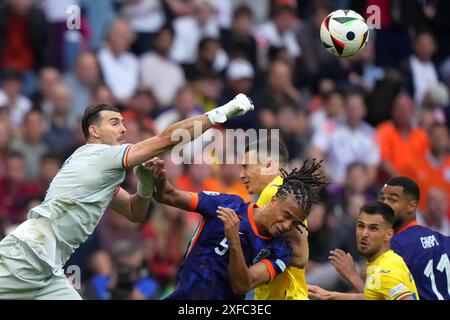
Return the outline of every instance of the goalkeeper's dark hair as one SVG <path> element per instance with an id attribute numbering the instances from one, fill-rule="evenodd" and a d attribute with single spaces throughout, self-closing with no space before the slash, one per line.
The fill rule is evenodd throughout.
<path id="1" fill-rule="evenodd" d="M 319 192 L 322 187 L 329 184 L 325 176 L 322 171 L 322 164 L 323 160 L 317 162 L 315 158 L 313 161 L 306 159 L 300 169 L 295 168 L 288 174 L 285 169 L 280 169 L 283 179 L 283 183 L 279 188 L 276 194 L 277 197 L 284 197 L 291 195 L 295 198 L 301 210 L 308 215 L 311 209 L 312 205 L 320 202 Z"/>
<path id="2" fill-rule="evenodd" d="M 82 118 L 81 123 L 83 134 L 86 140 L 89 138 L 89 126 L 98 122 L 100 118 L 100 112 L 103 111 L 109 111 L 120 112 L 118 108 L 117 107 L 106 104 L 99 104 L 95 105 L 92 105 L 87 107 Z"/>

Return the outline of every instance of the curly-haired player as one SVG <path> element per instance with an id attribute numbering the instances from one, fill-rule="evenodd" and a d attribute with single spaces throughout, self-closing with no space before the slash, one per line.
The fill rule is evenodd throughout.
<path id="1" fill-rule="evenodd" d="M 185 260 L 179 271 L 176 287 L 169 299 L 244 299 L 246 293 L 263 283 L 267 283 L 286 268 L 291 256 L 291 249 L 283 237 L 279 236 L 303 224 L 313 204 L 319 202 L 318 189 L 326 183 L 322 174 L 320 162 L 306 161 L 300 169 L 285 174 L 283 183 L 270 203 L 261 209 L 254 203 L 245 203 L 239 196 L 208 192 L 193 193 L 176 189 L 165 179 L 163 160 L 157 159 L 144 164 L 153 170 L 156 180 L 157 193 L 154 198 L 160 202 L 183 209 L 200 213 L 202 218 L 186 252 Z"/>

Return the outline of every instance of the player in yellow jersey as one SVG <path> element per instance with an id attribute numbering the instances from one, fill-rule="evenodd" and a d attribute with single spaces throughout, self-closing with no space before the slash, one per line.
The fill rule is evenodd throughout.
<path id="1" fill-rule="evenodd" d="M 331 292 L 323 289 L 317 286 L 309 286 L 310 297 L 325 300 L 347 300 L 354 299 L 377 300 L 418 300 L 419 298 L 416 286 L 413 278 L 403 259 L 390 249 L 390 241 L 394 234 L 393 228 L 395 217 L 394 213 L 391 207 L 381 202 L 370 202 L 361 207 L 356 229 L 356 238 L 359 253 L 366 257 L 366 278 L 364 288 L 364 293 L 349 293 Z"/>
<path id="2" fill-rule="evenodd" d="M 283 183 L 283 179 L 280 174 L 280 170 L 285 167 L 289 159 L 288 152 L 285 145 L 280 141 L 273 139 L 262 139 L 247 148 L 244 159 L 240 176 L 248 192 L 253 195 L 258 195 L 257 205 L 260 207 L 267 205 L 275 195 L 279 186 Z M 302 231 L 295 229 L 285 236 L 287 241 L 292 249 L 292 255 L 290 264 L 284 272 L 279 275 L 269 284 L 260 286 L 255 289 L 255 300 L 308 300 L 308 294 L 305 275 L 305 266 L 309 256 L 308 251 L 307 232 L 306 228 L 300 227 Z M 267 155 L 266 150 L 270 153 L 272 146 L 278 152 L 277 156 Z M 261 148 L 264 144 L 267 148 Z"/>

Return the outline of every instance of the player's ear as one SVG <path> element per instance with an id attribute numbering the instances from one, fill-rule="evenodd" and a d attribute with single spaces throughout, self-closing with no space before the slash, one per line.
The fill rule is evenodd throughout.
<path id="1" fill-rule="evenodd" d="M 93 124 L 88 127 L 89 135 L 92 137 L 98 138 L 99 136 L 99 132 L 98 127 Z"/>
<path id="2" fill-rule="evenodd" d="M 276 201 L 278 198 L 275 194 L 271 199 L 270 203 L 271 201 L 271 203 Z"/>
<path id="3" fill-rule="evenodd" d="M 392 228 L 388 229 L 388 230 L 385 237 L 385 241 L 390 242 L 394 235 L 394 230 L 395 229 Z"/>
<path id="4" fill-rule="evenodd" d="M 408 212 L 416 212 L 416 211 L 418 207 L 418 201 L 416 200 L 411 200 L 410 202 L 409 200 L 408 208 Z"/>

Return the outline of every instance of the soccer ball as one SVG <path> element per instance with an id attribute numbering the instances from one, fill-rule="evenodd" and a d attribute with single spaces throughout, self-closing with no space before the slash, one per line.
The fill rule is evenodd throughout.
<path id="1" fill-rule="evenodd" d="M 322 23 L 320 31 L 320 37 L 323 45 L 327 51 L 338 57 L 346 57 L 354 55 L 366 46 L 369 36 L 369 29 L 363 17 L 357 13 L 351 10 L 340 10 L 342 9 L 331 12 Z"/>

